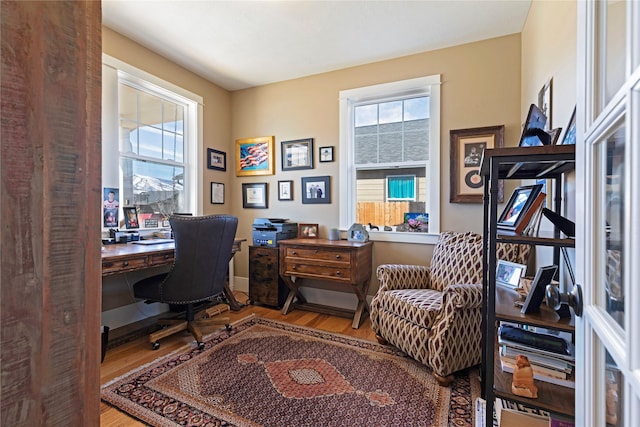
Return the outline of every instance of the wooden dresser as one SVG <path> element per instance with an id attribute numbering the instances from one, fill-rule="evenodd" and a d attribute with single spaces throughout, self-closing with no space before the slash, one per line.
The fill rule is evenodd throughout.
<path id="1" fill-rule="evenodd" d="M 361 243 L 342 240 L 332 241 L 325 239 L 287 239 L 279 242 L 280 264 L 280 274 L 289 288 L 289 293 L 281 314 L 287 314 L 293 307 L 341 316 L 353 317 L 352 328 L 358 328 L 365 312 L 369 312 L 369 306 L 366 299 L 372 272 L 372 242 Z M 345 292 L 353 292 L 359 301 L 355 310 L 348 310 L 341 308 L 309 303 L 298 289 L 305 285 L 302 279 L 316 279 L 315 287 Z"/>

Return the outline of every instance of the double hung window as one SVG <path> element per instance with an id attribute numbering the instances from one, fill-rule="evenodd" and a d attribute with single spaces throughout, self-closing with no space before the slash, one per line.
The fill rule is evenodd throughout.
<path id="1" fill-rule="evenodd" d="M 112 59 L 116 64 L 116 70 L 107 68 L 105 84 L 111 87 L 113 98 L 109 106 L 109 96 L 105 97 L 107 111 L 111 111 L 116 118 L 108 120 L 106 125 L 118 126 L 117 138 L 106 138 L 103 153 L 103 187 L 118 188 L 120 207 L 134 207 L 137 212 L 139 228 L 151 228 L 167 227 L 168 216 L 177 212 L 197 213 L 197 189 L 200 185 L 195 166 L 199 143 L 198 120 L 199 101 L 197 97 L 167 83 L 134 69 L 123 70 L 123 65 Z M 117 163 L 117 177 L 114 172 Z M 118 218 L 123 219 L 122 211 Z"/>
<path id="2" fill-rule="evenodd" d="M 421 218 L 424 224 L 421 230 L 425 236 L 409 237 L 410 241 L 429 241 L 428 235 L 439 233 L 439 102 L 439 75 L 349 90 L 341 91 L 341 158 L 347 159 L 341 167 L 341 180 L 346 180 L 346 185 L 341 185 L 341 227 L 348 227 L 353 223 L 376 225 L 382 232 L 371 236 L 373 240 L 407 241 L 407 235 L 398 236 L 399 232 L 407 231 L 406 222 L 408 218 Z"/>

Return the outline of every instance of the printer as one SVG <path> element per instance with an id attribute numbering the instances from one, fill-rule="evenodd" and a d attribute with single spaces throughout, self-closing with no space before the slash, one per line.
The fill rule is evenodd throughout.
<path id="1" fill-rule="evenodd" d="M 287 219 L 277 218 L 255 218 L 253 225 L 252 238 L 254 246 L 277 247 L 280 240 L 292 239 L 297 237 L 297 223 L 289 223 Z"/>

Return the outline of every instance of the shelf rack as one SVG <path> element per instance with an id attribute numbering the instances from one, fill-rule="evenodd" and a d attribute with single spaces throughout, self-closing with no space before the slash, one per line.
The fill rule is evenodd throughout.
<path id="1" fill-rule="evenodd" d="M 574 404 L 575 394 L 573 389 L 539 381 L 535 383 L 539 388 L 539 399 L 529 399 L 511 394 L 512 374 L 502 372 L 499 361 L 496 331 L 496 322 L 501 320 L 574 332 L 574 317 L 562 318 L 553 310 L 542 306 L 539 313 L 523 315 L 514 304 L 517 298 L 517 292 L 496 286 L 496 251 L 498 242 L 554 247 L 554 264 L 559 265 L 561 247 L 576 247 L 573 239 L 562 237 L 558 229 L 534 237 L 521 235 L 497 229 L 499 180 L 551 179 L 556 181 L 553 197 L 554 211 L 561 212 L 563 187 L 565 174 L 575 169 L 575 145 L 551 145 L 551 146 L 498 148 L 485 150 L 482 159 L 480 173 L 484 180 L 484 212 L 483 229 L 484 233 L 483 292 L 483 330 L 482 385 L 483 397 L 486 401 L 486 414 L 492 414 L 496 397 L 517 401 L 552 412 L 574 416 Z M 492 417 L 487 417 L 486 426 L 492 426 Z"/>

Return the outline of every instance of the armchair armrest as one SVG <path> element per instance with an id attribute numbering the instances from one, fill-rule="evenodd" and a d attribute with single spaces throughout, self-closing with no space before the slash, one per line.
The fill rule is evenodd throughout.
<path id="1" fill-rule="evenodd" d="M 483 293 L 483 284 L 456 284 L 445 287 L 443 294 L 443 305 L 451 305 L 457 309 L 462 309 L 481 308 Z"/>
<path id="2" fill-rule="evenodd" d="M 430 281 L 430 268 L 426 266 L 418 265 L 388 264 L 379 265 L 376 272 L 379 283 L 379 288 L 378 292 L 384 291 L 404 289 L 428 289 Z"/>

